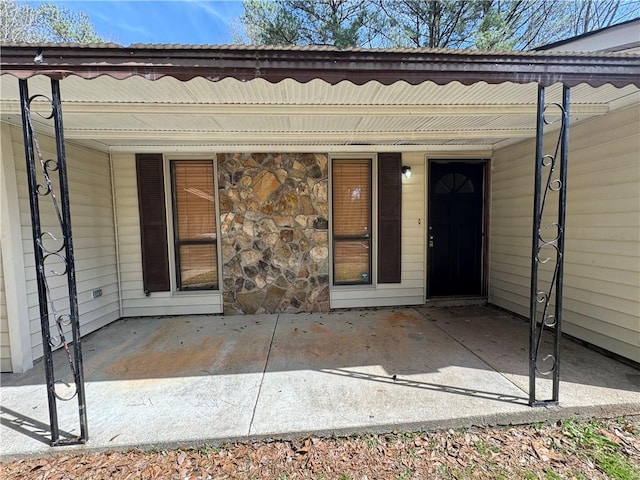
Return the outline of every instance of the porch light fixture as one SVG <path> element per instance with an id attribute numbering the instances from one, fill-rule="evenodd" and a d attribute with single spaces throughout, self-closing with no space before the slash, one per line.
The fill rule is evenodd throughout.
<path id="1" fill-rule="evenodd" d="M 403 175 L 408 179 L 411 178 L 412 173 L 411 171 L 411 167 L 409 166 L 402 166 L 401 170 Z"/>

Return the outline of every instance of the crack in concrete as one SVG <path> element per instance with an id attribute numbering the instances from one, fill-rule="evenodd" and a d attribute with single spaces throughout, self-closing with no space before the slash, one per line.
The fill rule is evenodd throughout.
<path id="1" fill-rule="evenodd" d="M 253 409 L 247 437 L 251 437 L 251 434 L 254 422 L 256 412 L 259 401 L 264 380 L 266 373 L 274 340 L 280 316 L 279 313 L 276 318 L 273 331 L 265 361 L 264 366 L 256 399 Z"/>
<path id="2" fill-rule="evenodd" d="M 460 340 L 448 332 L 443 328 L 439 325 L 437 321 L 432 322 L 432 324 L 446 335 L 461 346 L 488 367 L 488 368 L 496 373 L 506 380 L 509 383 L 513 385 L 519 390 L 523 392 L 528 398 L 529 392 L 522 388 L 509 378 L 502 372 L 497 369 L 484 358 L 479 355 L 467 346 Z M 413 310 L 427 320 L 431 320 L 427 314 L 419 309 L 415 309 Z"/>

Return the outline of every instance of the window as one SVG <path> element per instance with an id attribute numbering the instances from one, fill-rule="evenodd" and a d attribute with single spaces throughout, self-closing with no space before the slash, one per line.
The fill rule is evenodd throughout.
<path id="1" fill-rule="evenodd" d="M 448 173 L 441 178 L 436 185 L 435 189 L 435 193 L 474 193 L 473 183 L 471 181 L 468 177 L 460 173 Z"/>
<path id="2" fill-rule="evenodd" d="M 218 274 L 217 238 L 214 175 L 214 166 L 212 161 L 174 160 L 170 163 L 173 188 L 174 240 L 175 249 L 177 285 L 178 290 L 219 289 Z"/>
<path id="3" fill-rule="evenodd" d="M 334 159 L 332 164 L 333 252 L 333 280 L 335 285 L 371 284 L 372 280 L 371 264 L 372 200 L 372 163 L 371 159 Z"/>

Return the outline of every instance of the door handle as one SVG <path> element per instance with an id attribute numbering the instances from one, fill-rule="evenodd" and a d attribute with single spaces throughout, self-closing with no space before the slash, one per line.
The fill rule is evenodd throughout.
<path id="1" fill-rule="evenodd" d="M 429 241 L 428 246 L 431 248 L 435 247 L 434 246 L 434 237 L 433 235 L 429 235 Z"/>

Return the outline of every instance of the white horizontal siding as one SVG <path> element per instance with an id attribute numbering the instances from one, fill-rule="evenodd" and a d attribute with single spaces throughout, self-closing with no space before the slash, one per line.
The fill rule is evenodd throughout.
<path id="1" fill-rule="evenodd" d="M 348 308 L 382 306 L 416 305 L 425 303 L 425 210 L 426 206 L 425 191 L 425 156 L 421 153 L 402 153 L 402 164 L 411 167 L 412 175 L 410 179 L 402 178 L 402 225 L 401 284 L 379 284 L 375 286 L 357 287 L 332 287 L 330 294 L 330 308 Z"/>
<path id="2" fill-rule="evenodd" d="M 0 246 L 0 372 L 11 372 L 12 368 L 11 353 L 9 335 L 9 330 L 6 301 L 5 297 L 4 278 L 2 259 L 2 249 Z"/>
<path id="3" fill-rule="evenodd" d="M 365 289 L 335 289 L 331 291 L 331 308 L 359 308 L 389 306 L 416 305 L 422 305 L 424 302 L 424 289 L 422 285 L 411 288 L 390 288 L 385 285 L 377 288 Z"/>
<path id="4" fill-rule="evenodd" d="M 145 297 L 143 284 L 137 185 L 134 154 L 113 154 L 112 158 L 115 190 L 121 289 L 123 312 L 123 316 L 146 316 L 192 314 L 206 314 L 223 313 L 222 296 L 218 291 L 213 293 L 177 292 L 154 292 Z"/>
<path id="5" fill-rule="evenodd" d="M 66 143 L 66 155 L 71 217 L 78 298 L 78 306 L 81 333 L 85 335 L 119 318 L 119 297 L 117 285 L 115 242 L 109 158 L 106 154 Z M 22 132 L 19 128 L 11 127 L 11 139 L 14 152 L 24 260 L 30 337 L 33 359 L 42 355 L 42 343 L 36 279 L 34 264 L 33 245 Z M 65 278 L 49 275 L 48 279 L 56 309 L 63 312 L 68 304 Z M 43 230 L 50 230 L 58 235 L 60 231 L 50 197 L 40 197 L 40 211 Z M 55 143 L 53 137 L 37 135 L 44 158 L 56 158 Z M 91 294 L 94 289 L 102 289 L 102 296 L 94 299 Z M 54 177 L 54 185 L 58 184 Z"/>
<path id="6" fill-rule="evenodd" d="M 21 373 L 33 367 L 32 351 L 28 329 L 26 302 L 24 255 L 22 248 L 22 242 L 19 210 L 14 207 L 18 204 L 17 181 L 15 166 L 16 159 L 13 149 L 11 127 L 5 123 L 0 123 L 0 248 L 2 258 L 0 264 L 4 280 L 2 293 L 4 297 L 0 310 L 0 315 L 6 322 L 3 331 L 9 334 L 4 336 L 0 349 L 11 356 L 10 367 L 5 360 L 2 370 L 10 370 L 15 373 Z"/>
<path id="7" fill-rule="evenodd" d="M 570 126 L 563 313 L 565 332 L 636 361 L 640 361 L 640 109 L 635 105 L 598 118 Z M 492 163 L 491 253 L 489 299 L 493 303 L 523 315 L 528 315 L 530 271 L 533 176 L 535 142 L 528 141 L 496 151 Z M 546 138 L 551 144 L 553 134 Z M 543 271 L 547 278 L 550 272 Z"/>

